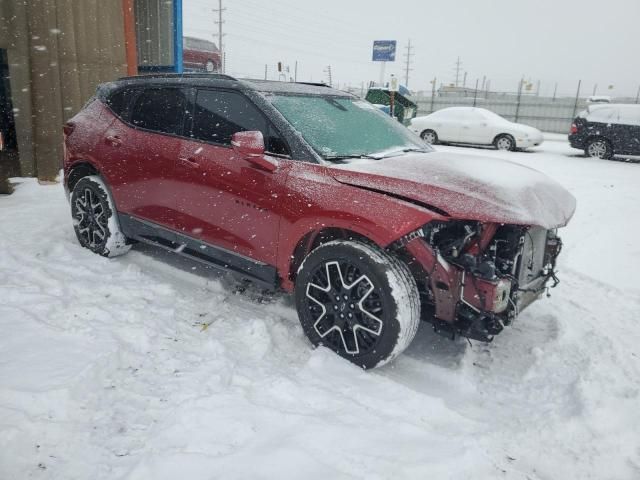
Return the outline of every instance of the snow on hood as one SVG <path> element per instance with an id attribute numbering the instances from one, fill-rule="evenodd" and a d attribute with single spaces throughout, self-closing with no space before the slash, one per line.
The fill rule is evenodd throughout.
<path id="1" fill-rule="evenodd" d="M 512 124 L 515 125 L 520 132 L 525 133 L 532 136 L 542 136 L 542 134 L 540 130 L 534 127 L 528 125 L 520 124 L 514 124 L 516 123 Z"/>
<path id="2" fill-rule="evenodd" d="M 427 153 L 415 153 L 378 160 L 357 161 L 346 164 L 332 165 L 329 169 L 330 175 L 339 182 L 386 192 L 436 207 L 455 218 L 501 223 L 527 225 L 536 225 L 546 228 L 565 226 L 574 213 L 576 204 L 575 198 L 558 183 L 537 170 L 506 160 L 443 152 Z"/>

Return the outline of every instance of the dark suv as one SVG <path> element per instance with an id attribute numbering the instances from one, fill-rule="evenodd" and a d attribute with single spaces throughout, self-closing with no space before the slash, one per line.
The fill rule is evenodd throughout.
<path id="1" fill-rule="evenodd" d="M 421 320 L 430 321 L 439 333 L 489 341 L 545 290 L 548 282 L 555 281 L 554 266 L 561 244 L 555 228 L 565 225 L 573 214 L 576 200 L 558 184 L 536 171 L 505 161 L 436 152 L 414 134 L 366 101 L 323 85 L 233 79 L 223 75 L 164 75 L 126 78 L 99 86 L 96 97 L 65 125 L 65 185 L 69 193 L 75 232 L 81 245 L 105 257 L 126 253 L 134 242 L 148 243 L 235 273 L 254 282 L 295 294 L 296 306 L 303 329 L 313 344 L 322 344 L 365 369 L 387 363 L 409 345 Z"/>
<path id="2" fill-rule="evenodd" d="M 640 155 L 640 105 L 634 104 L 599 104 L 591 105 L 577 116 L 571 127 L 569 138 L 570 143 L 573 148 L 584 150 L 586 155 L 597 158 L 609 159 L 616 155 Z"/>

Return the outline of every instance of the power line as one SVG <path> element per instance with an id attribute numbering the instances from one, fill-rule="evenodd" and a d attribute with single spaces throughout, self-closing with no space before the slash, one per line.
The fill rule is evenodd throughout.
<path id="1" fill-rule="evenodd" d="M 239 2 L 233 5 L 249 9 L 252 16 L 257 16 L 255 10 L 258 9 L 265 13 L 273 14 L 277 20 L 276 25 L 282 25 L 282 19 L 294 19 L 297 23 L 304 22 L 309 22 L 310 17 L 303 14 L 296 14 L 299 10 L 300 6 L 297 2 L 289 3 L 279 0 L 275 5 L 273 1 L 269 3 L 256 0 L 244 0 L 243 2 Z M 338 27 L 342 27 L 347 31 L 353 32 L 353 22 L 347 19 L 327 14 L 315 8 L 313 15 L 313 19 L 320 19 L 331 23 L 333 28 Z"/>
<path id="2" fill-rule="evenodd" d="M 409 72 L 414 69 L 410 68 L 411 62 L 411 57 L 415 55 L 411 52 L 412 47 L 411 43 L 411 39 L 409 39 L 406 48 L 406 53 L 404 54 L 405 60 L 405 85 L 408 89 L 409 83 Z"/>
<path id="3" fill-rule="evenodd" d="M 355 60 L 351 57 L 341 56 L 336 55 L 329 52 L 321 53 L 317 50 L 313 51 L 291 46 L 291 43 L 282 43 L 271 40 L 265 40 L 262 38 L 258 38 L 245 35 L 241 35 L 233 33 L 229 33 L 229 36 L 236 38 L 243 39 L 253 44 L 257 44 L 255 43 L 270 45 L 278 47 L 285 47 L 290 50 L 294 51 L 314 57 L 319 57 L 331 59 L 340 59 L 355 64 L 359 64 L 367 66 L 371 66 L 371 62 L 361 61 Z"/>
<path id="4" fill-rule="evenodd" d="M 301 38 L 301 34 L 292 33 L 287 31 L 279 31 L 275 32 L 267 28 L 261 27 L 256 27 L 243 21 L 237 21 L 233 20 L 233 26 L 247 27 L 240 30 L 245 31 L 249 30 L 253 33 L 262 33 L 269 36 L 267 38 L 274 38 L 278 39 L 283 38 L 291 39 L 293 44 L 300 45 L 306 45 L 317 50 L 326 50 L 327 43 L 333 43 L 336 47 L 342 51 L 347 49 L 351 50 L 355 53 L 364 58 L 368 57 L 369 42 L 360 46 L 356 45 L 350 45 L 340 41 L 329 38 L 311 37 L 305 37 Z M 235 35 L 232 31 L 229 35 Z M 318 43 L 315 43 L 316 38 Z"/>
<path id="5" fill-rule="evenodd" d="M 369 45 L 370 38 L 364 34 L 354 43 L 354 34 L 352 26 L 348 30 L 340 31 L 341 26 L 331 25 L 331 35 L 327 36 L 326 28 L 322 28 L 314 23 L 309 23 L 309 18 L 300 17 L 297 19 L 289 14 L 285 16 L 277 16 L 272 19 L 266 16 L 277 14 L 270 9 L 259 15 L 253 9 L 245 14 L 240 7 L 247 6 L 242 4 L 234 4 L 232 9 L 227 15 L 233 17 L 233 26 L 242 25 L 252 30 L 261 29 L 270 35 L 281 35 L 286 34 L 298 40 L 312 38 L 321 42 L 326 49 L 326 42 L 332 42 L 341 48 L 359 48 L 353 44 Z M 277 29 L 273 29 L 272 25 L 278 25 Z M 342 40 L 335 37 L 342 36 Z"/>

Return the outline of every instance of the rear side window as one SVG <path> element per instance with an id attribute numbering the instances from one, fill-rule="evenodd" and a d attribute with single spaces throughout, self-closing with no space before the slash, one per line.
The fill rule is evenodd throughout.
<path id="1" fill-rule="evenodd" d="M 182 134 L 182 130 L 184 121 L 184 116 L 188 102 L 185 90 L 175 87 L 164 87 L 160 88 L 152 88 L 144 90 L 136 99 L 132 108 L 130 123 L 138 127 L 158 132 L 172 134 Z"/>
<path id="2" fill-rule="evenodd" d="M 289 153 L 285 142 L 266 118 L 254 104 L 249 101 L 244 95 L 234 92 L 218 90 L 198 90 L 196 99 L 193 118 L 193 137 L 200 140 L 226 145 L 230 145 L 232 136 L 235 132 L 248 131 L 261 131 L 264 137 L 266 150 L 272 153 L 285 155 Z"/>
<path id="3" fill-rule="evenodd" d="M 106 101 L 106 103 L 116 115 L 122 119 L 126 119 L 129 105 L 133 97 L 137 91 L 136 89 L 130 88 L 125 87 L 125 88 L 118 90 L 110 95 Z"/>

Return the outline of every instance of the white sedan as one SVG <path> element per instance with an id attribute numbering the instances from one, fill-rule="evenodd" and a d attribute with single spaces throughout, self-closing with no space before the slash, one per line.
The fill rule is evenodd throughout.
<path id="1" fill-rule="evenodd" d="M 511 122 L 496 114 L 486 109 L 473 107 L 452 107 L 439 110 L 429 115 L 413 118 L 409 125 L 409 129 L 416 133 L 429 144 L 442 143 L 459 143 L 479 145 L 492 145 L 501 150 L 509 150 L 524 149 L 540 145 L 543 141 L 542 133 L 538 129 L 525 125 Z"/>

